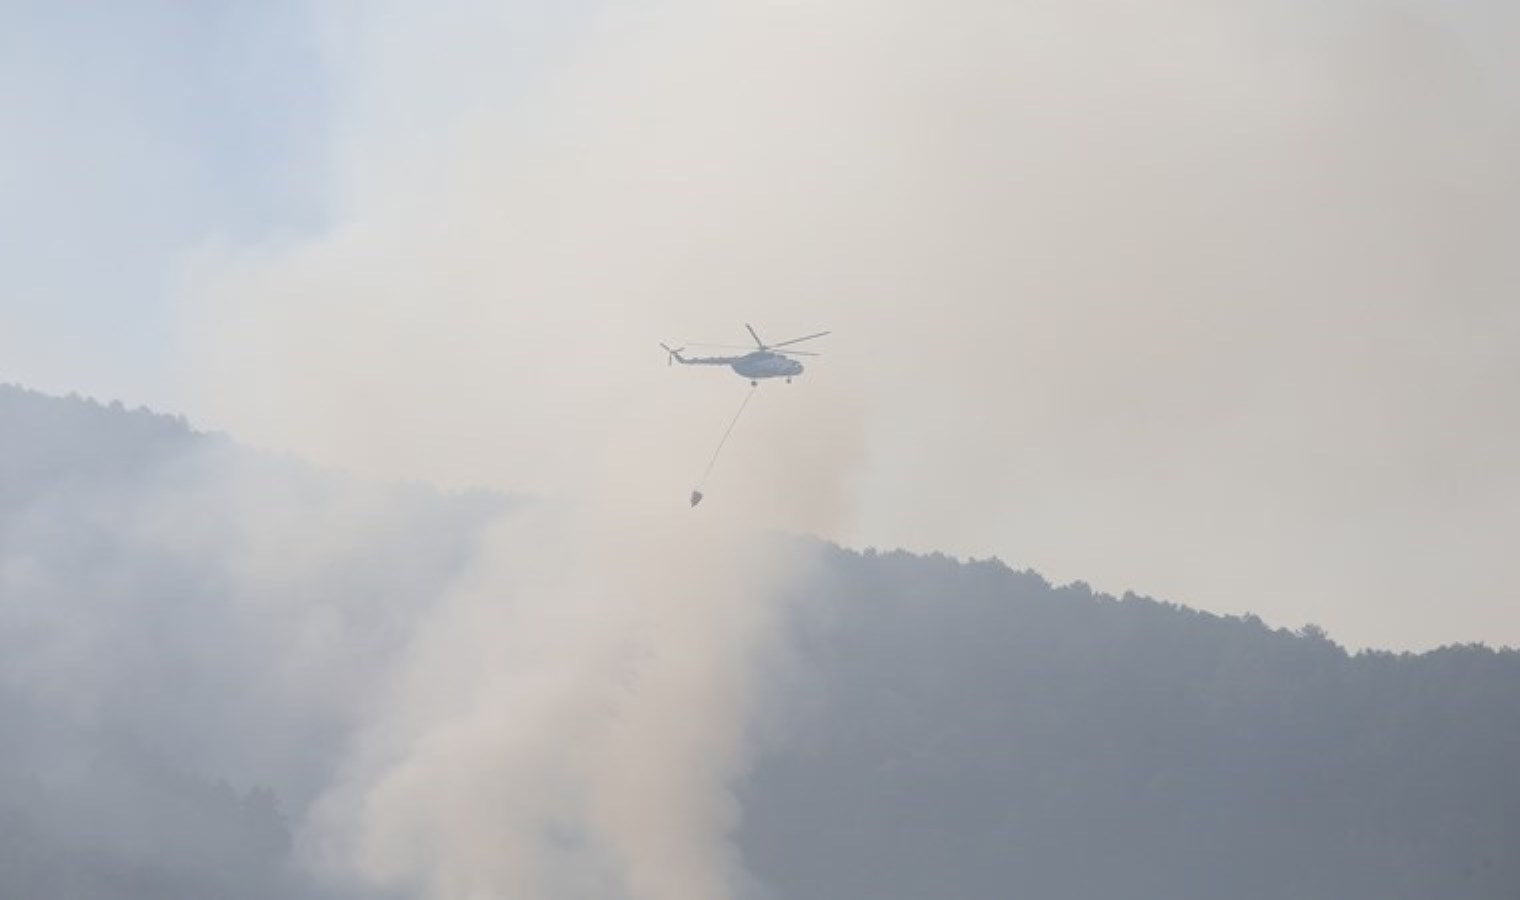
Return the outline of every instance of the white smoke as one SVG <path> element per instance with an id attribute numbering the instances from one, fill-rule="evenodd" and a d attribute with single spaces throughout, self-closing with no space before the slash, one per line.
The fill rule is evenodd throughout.
<path id="1" fill-rule="evenodd" d="M 775 575 L 752 550 L 751 527 L 783 527 L 886 543 L 1011 555 L 1052 573 L 1296 623 L 1311 618 L 1356 641 L 1412 645 L 1433 640 L 1419 606 L 1430 587 L 1470 592 L 1504 578 L 1499 540 L 1520 490 L 1499 468 L 1516 447 L 1512 241 L 1520 232 L 1513 90 L 1471 19 L 1335 7 L 967 3 L 651 4 L 587 14 L 550 55 L 522 62 L 524 8 L 375 6 L 358 28 L 333 15 L 333 60 L 343 84 L 330 230 L 315 238 L 203 251 L 184 273 L 184 322 L 198 418 L 359 471 L 553 494 L 563 511 L 506 525 L 411 640 L 311 838 L 335 863 L 378 883 L 418 886 L 433 896 L 717 896 L 740 882 L 724 838 L 734 818 L 723 786 L 742 767 L 753 658 L 764 654 Z M 833 327 L 832 352 L 795 386 L 765 386 L 699 510 L 680 505 L 745 386 L 721 371 L 666 370 L 656 340 L 741 338 L 745 320 L 776 337 Z M 1448 611 L 1451 635 L 1515 635 L 1513 614 L 1475 605 Z"/>
<path id="2" fill-rule="evenodd" d="M 781 591 L 798 567 L 767 544 L 766 528 L 833 530 L 848 501 L 844 471 L 859 461 L 857 417 L 828 383 L 765 386 L 708 484 L 709 501 L 693 511 L 685 499 L 747 386 L 727 372 L 666 370 L 656 344 L 674 327 L 743 333 L 736 296 L 725 301 L 732 315 L 689 314 L 734 287 L 722 282 L 693 294 L 703 272 L 721 272 L 691 219 L 668 205 L 694 199 L 684 191 L 650 197 L 644 179 L 659 136 L 611 168 L 594 144 L 627 113 L 528 132 L 490 98 L 484 111 L 467 108 L 418 142 L 361 141 L 345 161 L 345 215 L 327 236 L 288 245 L 207 252 L 186 274 L 187 320 L 216 412 L 242 434 L 370 474 L 534 490 L 554 500 L 502 522 L 465 573 L 418 622 L 393 671 L 373 685 L 375 699 L 337 782 L 318 805 L 302 839 L 315 862 L 349 877 L 430 897 L 558 897 L 711 898 L 737 895 L 748 882 L 728 838 L 739 817 L 728 789 L 747 762 L 746 730 Z M 755 322 L 778 339 L 821 324 L 810 314 Z M 434 90 L 496 97 L 462 62 L 458 82 Z M 662 178 L 681 179 L 689 159 L 659 162 Z M 555 90 L 586 91 L 567 78 Z"/>
<path id="3" fill-rule="evenodd" d="M 1502 52 L 1515 18 L 1499 9 L 1172 3 L 1143 9 L 1097 1 L 1055 8 L 967 1 L 947 7 L 911 2 L 705 6 L 675 2 L 537 16 L 518 6 L 376 7 L 358 29 L 332 15 L 341 96 L 331 230 L 320 239 L 204 253 L 185 283 L 197 415 L 264 442 L 381 472 L 560 491 L 617 457 L 605 424 L 659 398 L 690 413 L 653 441 L 694 472 L 734 401 L 715 372 L 663 372 L 655 340 L 742 340 L 745 320 L 778 337 L 827 327 L 838 331 L 787 428 L 749 421 L 778 470 L 840 416 L 866 430 L 868 455 L 842 479 L 806 482 L 853 512 L 832 536 L 859 542 L 1004 556 L 1049 573 L 1293 624 L 1314 619 L 1350 643 L 1415 647 L 1474 638 L 1520 640 L 1511 614 L 1478 598 L 1507 581 L 1501 535 L 1520 498 L 1501 461 L 1515 450 L 1513 262 L 1506 250 L 1519 229 L 1513 56 Z M 1437 591 L 1475 599 L 1445 606 L 1437 629 L 1423 605 Z"/>
<path id="4" fill-rule="evenodd" d="M 331 864 L 378 884 L 418 888 L 428 897 L 585 897 L 692 898 L 732 896 L 743 875 L 727 839 L 738 818 L 727 786 L 747 762 L 745 724 L 753 687 L 748 676 L 764 651 L 777 572 L 739 542 L 754 535 L 722 534 L 684 514 L 610 523 L 613 530 L 589 540 L 584 519 L 553 513 L 516 519 L 493 536 L 476 569 L 424 620 L 393 683 L 386 685 L 387 706 L 364 730 L 356 752 L 318 814 L 320 850 Z"/>

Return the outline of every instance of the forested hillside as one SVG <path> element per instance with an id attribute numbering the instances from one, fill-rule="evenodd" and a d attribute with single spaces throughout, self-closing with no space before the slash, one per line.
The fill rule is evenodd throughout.
<path id="1" fill-rule="evenodd" d="M 802 538 L 814 575 L 786 598 L 781 660 L 761 686 L 751 768 L 738 784 L 737 845 L 746 865 L 776 898 L 1294 898 L 1520 898 L 1520 653 L 1466 645 L 1423 654 L 1347 653 L 1318 629 L 1276 630 L 1253 618 L 1223 618 L 1136 596 L 1110 598 L 991 562 L 854 551 Z M 392 660 L 435 595 L 460 576 L 484 529 L 515 506 L 498 495 L 366 483 L 196 433 L 179 419 L 0 387 L 0 898 L 360 897 L 317 877 L 294 847 L 317 797 L 335 780 L 356 723 L 386 685 Z"/>
<path id="2" fill-rule="evenodd" d="M 1349 655 L 1312 625 L 1297 633 L 1270 629 L 1254 618 L 1223 618 L 1144 598 L 1097 596 L 1081 584 L 1055 589 L 1038 576 L 991 562 L 960 563 L 944 558 L 825 550 L 827 577 L 809 588 L 793 628 L 802 668 L 783 707 L 780 735 L 745 787 L 742 843 L 754 868 L 785 897 L 807 900 L 842 897 L 1265 898 L 1520 898 L 1520 654 L 1477 646 L 1451 647 L 1420 655 L 1371 652 Z"/>
<path id="3" fill-rule="evenodd" d="M 59 399 L 0 385 L 0 897 L 138 900 L 349 896 L 313 878 L 291 854 L 292 838 L 314 797 L 332 780 L 353 720 L 426 600 L 468 558 L 474 536 L 505 502 L 484 494 L 445 495 L 422 486 L 370 485 L 191 430 L 182 419 L 76 398 Z"/>

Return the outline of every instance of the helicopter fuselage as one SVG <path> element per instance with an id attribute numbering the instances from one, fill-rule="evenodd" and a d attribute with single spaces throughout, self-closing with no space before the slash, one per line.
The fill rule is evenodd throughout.
<path id="1" fill-rule="evenodd" d="M 730 366 L 737 374 L 753 380 L 766 378 L 783 377 L 790 378 L 801 374 L 805 368 L 801 362 L 778 353 L 767 351 L 756 351 L 731 360 Z"/>
<path id="2" fill-rule="evenodd" d="M 687 357 L 683 355 L 684 347 L 673 348 L 665 344 L 660 345 L 668 354 L 667 362 L 687 365 L 728 366 L 736 373 L 756 384 L 761 379 L 784 378 L 788 381 L 804 372 L 804 365 L 793 357 L 797 355 L 819 355 L 813 351 L 801 350 L 779 350 L 780 347 L 793 345 L 825 336 L 827 331 L 792 339 L 773 345 L 765 344 L 752 327 L 746 324 L 746 328 L 757 345 L 755 349 L 738 356 Z"/>
<path id="3" fill-rule="evenodd" d="M 791 378 L 801 374 L 805 368 L 802 363 L 783 354 L 765 350 L 757 350 L 740 356 L 706 357 L 684 357 L 679 350 L 669 351 L 671 359 L 683 365 L 727 366 L 741 376 L 753 381 L 769 378 Z"/>

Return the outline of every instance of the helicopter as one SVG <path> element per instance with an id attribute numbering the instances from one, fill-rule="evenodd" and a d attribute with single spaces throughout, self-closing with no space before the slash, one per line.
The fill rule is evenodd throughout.
<path id="1" fill-rule="evenodd" d="M 737 374 L 750 380 L 752 386 L 758 385 L 759 379 L 784 378 L 788 384 L 805 369 L 803 365 L 792 356 L 817 356 L 822 354 L 800 350 L 782 350 L 781 348 L 831 334 L 825 331 L 768 345 L 761 340 L 753 327 L 746 323 L 745 327 L 755 342 L 757 348 L 739 356 L 687 357 L 681 355 L 686 347 L 672 348 L 662 343 L 659 345 L 668 353 L 667 364 L 678 362 L 684 365 L 722 365 L 731 367 Z M 692 345 L 726 347 L 729 345 Z M 731 349 L 749 349 L 744 347 L 732 347 Z"/>

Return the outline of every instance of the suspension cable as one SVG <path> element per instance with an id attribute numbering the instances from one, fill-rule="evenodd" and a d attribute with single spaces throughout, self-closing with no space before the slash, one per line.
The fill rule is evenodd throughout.
<path id="1" fill-rule="evenodd" d="M 738 409 L 719 442 L 696 487 L 692 492 L 690 502 L 693 507 L 697 505 L 703 497 L 702 488 L 710 475 L 725 445 L 756 391 L 756 386 L 752 385 L 750 389 L 746 394 Z"/>

